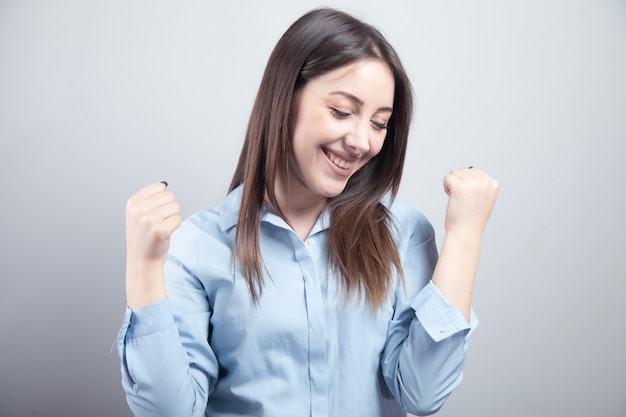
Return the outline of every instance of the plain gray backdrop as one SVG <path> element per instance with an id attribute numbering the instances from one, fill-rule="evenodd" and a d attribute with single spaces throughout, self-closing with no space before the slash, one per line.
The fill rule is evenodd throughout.
<path id="1" fill-rule="evenodd" d="M 237 158 L 250 108 L 266 61 L 276 41 L 292 21 L 320 3 L 312 1 L 90 1 L 0 0 L 0 417 L 53 416 L 130 416 L 120 385 L 118 357 L 113 345 L 124 310 L 124 207 L 127 198 L 147 183 L 166 179 L 181 204 L 184 216 L 216 204 L 224 195 Z M 353 13 L 380 28 L 397 49 L 414 83 L 417 105 L 401 195 L 427 213 L 441 241 L 446 200 L 441 178 L 453 167 L 480 166 L 498 179 L 502 190 L 485 235 L 474 306 L 482 322 L 472 338 L 464 381 L 438 415 L 479 417 L 626 416 L 626 291 L 624 149 L 626 134 L 626 4 L 625 0 L 439 1 L 346 0 L 327 3 Z"/>

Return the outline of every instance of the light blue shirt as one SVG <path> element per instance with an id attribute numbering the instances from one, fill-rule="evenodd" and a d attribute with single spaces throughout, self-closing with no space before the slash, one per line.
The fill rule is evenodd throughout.
<path id="1" fill-rule="evenodd" d="M 439 409 L 455 387 L 461 382 L 469 335 L 478 322 L 473 312 L 469 324 L 455 307 L 448 303 L 430 279 L 438 256 L 433 228 L 423 215 L 409 204 L 396 200 L 391 207 L 396 242 L 404 270 L 406 287 L 397 276 L 382 307 L 374 312 L 363 298 L 353 297 L 346 299 L 335 276 L 326 266 L 328 212 L 323 212 L 307 239 L 303 240 L 277 215 L 265 208 L 261 219 L 260 242 L 266 275 L 259 306 L 253 304 L 245 281 L 239 273 L 233 274 L 232 248 L 241 192 L 240 187 L 228 195 L 219 207 L 197 213 L 185 221 L 172 237 L 165 273 L 168 296 L 166 300 L 127 312 L 118 338 L 118 350 L 121 360 L 122 382 L 130 407 L 137 416 L 186 416 L 355 417 L 389 417 L 431 413 Z"/>

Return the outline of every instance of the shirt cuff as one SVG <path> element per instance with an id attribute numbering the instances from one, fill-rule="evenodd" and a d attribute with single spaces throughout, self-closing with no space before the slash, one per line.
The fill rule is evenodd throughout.
<path id="1" fill-rule="evenodd" d="M 411 306 L 415 311 L 417 317 L 422 326 L 434 341 L 438 342 L 444 339 L 462 331 L 466 331 L 468 337 L 478 325 L 478 319 L 472 308 L 469 323 L 458 309 L 444 298 L 439 289 L 431 280 L 418 294 L 412 302 Z"/>
<path id="2" fill-rule="evenodd" d="M 127 328 L 126 334 L 126 338 L 135 338 L 159 332 L 175 324 L 170 308 L 169 299 L 167 299 L 132 310 L 127 307 L 122 328 Z"/>

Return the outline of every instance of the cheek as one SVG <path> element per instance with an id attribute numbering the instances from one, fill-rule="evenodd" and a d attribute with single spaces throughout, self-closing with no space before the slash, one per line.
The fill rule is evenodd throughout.
<path id="1" fill-rule="evenodd" d="M 319 136 L 323 136 L 329 130 L 328 121 L 321 112 L 302 109 L 292 120 L 291 139 L 294 146 L 304 147 L 317 141 Z"/>
<path id="2" fill-rule="evenodd" d="M 370 144 L 370 158 L 378 154 L 382 149 L 386 139 L 386 133 L 374 137 L 371 141 Z"/>
<path id="3" fill-rule="evenodd" d="M 313 111 L 308 115 L 306 127 L 311 133 L 315 135 L 318 140 L 325 140 L 329 138 L 333 138 L 341 133 L 338 125 L 338 121 L 331 119 L 327 113 L 323 110 L 316 111 Z"/>

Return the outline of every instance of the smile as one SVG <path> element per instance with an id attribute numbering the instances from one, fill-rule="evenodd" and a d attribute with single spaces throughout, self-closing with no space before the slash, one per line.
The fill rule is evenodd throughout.
<path id="1" fill-rule="evenodd" d="M 354 162 L 350 162 L 344 159 L 336 154 L 332 152 L 327 149 L 324 149 L 324 152 L 327 158 L 336 166 L 342 169 L 347 170 L 351 169 L 354 164 Z"/>

